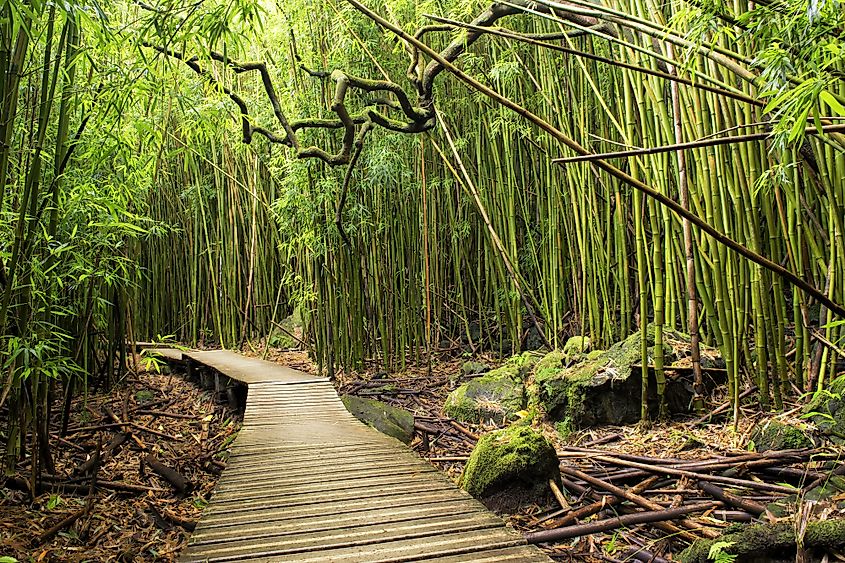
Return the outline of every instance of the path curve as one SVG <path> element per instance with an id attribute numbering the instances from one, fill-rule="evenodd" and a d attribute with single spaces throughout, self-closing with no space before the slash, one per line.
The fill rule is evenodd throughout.
<path id="1" fill-rule="evenodd" d="M 551 562 L 540 549 L 527 545 L 523 537 L 401 443 L 361 423 L 346 410 L 328 379 L 228 351 L 184 352 L 188 365 L 208 368 L 249 386 L 243 425 L 232 447 L 228 463 L 180 561 L 186 562 L 354 562 L 365 563 L 415 561 L 466 562 Z"/>

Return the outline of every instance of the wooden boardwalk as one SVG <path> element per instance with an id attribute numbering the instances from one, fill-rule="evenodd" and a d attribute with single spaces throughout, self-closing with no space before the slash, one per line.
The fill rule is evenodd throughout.
<path id="1" fill-rule="evenodd" d="M 551 561 L 542 551 L 526 544 L 525 540 L 446 477 L 399 442 L 368 427 L 348 413 L 328 379 L 225 351 L 183 353 L 189 365 L 209 368 L 249 386 L 243 425 L 232 447 L 227 466 L 180 560 L 186 562 L 216 562 L 233 561 L 362 562 L 437 561 L 444 562 Z"/>

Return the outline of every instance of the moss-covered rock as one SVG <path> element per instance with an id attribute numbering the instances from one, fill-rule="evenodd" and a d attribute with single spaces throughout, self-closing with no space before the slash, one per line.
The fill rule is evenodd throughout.
<path id="1" fill-rule="evenodd" d="M 482 374 L 490 371 L 490 366 L 486 363 L 474 361 L 467 361 L 462 366 L 461 371 L 464 376 L 468 376 Z"/>
<path id="2" fill-rule="evenodd" d="M 845 444 L 845 374 L 831 381 L 827 389 L 816 393 L 813 398 L 804 409 L 808 419 L 814 423 L 821 433 L 827 436 L 835 443 L 840 445 Z"/>
<path id="3" fill-rule="evenodd" d="M 341 398 L 348 411 L 360 420 L 387 435 L 395 438 L 407 444 L 412 440 L 414 429 L 414 418 L 412 414 L 404 410 L 373 399 L 359 397 L 352 395 L 345 395 Z"/>
<path id="4" fill-rule="evenodd" d="M 535 352 L 528 351 L 514 356 L 508 359 L 500 369 L 515 370 L 516 374 L 516 377 L 523 379 L 530 373 L 537 363 L 543 356 L 542 354 Z"/>
<path id="5" fill-rule="evenodd" d="M 534 376 L 530 379 L 526 388 L 528 399 L 528 404 L 535 407 L 543 403 L 542 392 L 542 386 L 544 382 L 554 379 L 560 372 L 564 368 L 567 358 L 561 350 L 553 350 L 547 354 L 536 363 L 534 367 Z"/>
<path id="6" fill-rule="evenodd" d="M 810 448 L 814 445 L 805 428 L 800 428 L 773 420 L 767 420 L 756 425 L 751 433 L 749 446 L 753 446 L 753 449 L 759 452 L 774 450 L 793 449 Z"/>
<path id="7" fill-rule="evenodd" d="M 535 373 L 535 380 L 539 390 L 541 400 L 549 417 L 555 420 L 569 420 L 578 427 L 591 424 L 583 419 L 586 413 L 585 400 L 590 383 L 599 371 L 607 363 L 601 358 L 595 360 L 585 360 L 567 368 L 548 369 Z"/>
<path id="8" fill-rule="evenodd" d="M 589 352 L 591 347 L 591 341 L 589 337 L 581 336 L 573 336 L 567 340 L 563 348 L 563 353 L 568 357 L 575 357 Z"/>
<path id="9" fill-rule="evenodd" d="M 589 352 L 588 352 L 586 356 L 587 361 L 588 360 L 594 360 L 599 358 L 603 356 L 606 352 L 605 350 L 593 350 Z"/>
<path id="10" fill-rule="evenodd" d="M 578 362 L 568 367 L 558 366 L 535 372 L 535 379 L 540 389 L 540 397 L 550 417 L 555 420 L 569 420 L 576 429 L 601 424 L 626 424 L 638 421 L 641 414 L 641 370 L 638 366 L 641 361 L 642 333 L 638 331 L 605 351 L 597 351 L 581 356 Z M 666 395 L 669 412 L 687 412 L 692 392 L 692 386 L 688 382 L 668 380 Z M 665 330 L 663 348 L 664 363 L 668 365 L 684 355 L 689 339 L 681 333 Z M 647 331 L 647 345 L 650 364 L 655 354 L 655 329 L 651 325 Z M 652 382 L 649 387 L 649 407 L 652 413 L 657 413 L 657 395 L 652 373 Z M 703 355 L 712 356 L 707 350 Z"/>
<path id="11" fill-rule="evenodd" d="M 444 405 L 444 413 L 457 420 L 468 422 L 478 422 L 492 420 L 500 424 L 514 417 L 515 413 L 523 409 L 525 405 L 524 385 L 521 379 L 514 379 L 518 372 L 512 370 L 503 370 L 501 368 L 463 384 L 449 394 Z"/>
<path id="12" fill-rule="evenodd" d="M 472 453 L 460 478 L 460 485 L 473 496 L 481 498 L 513 486 L 528 487 L 539 485 L 546 487 L 549 479 L 560 482 L 559 463 L 554 447 L 544 436 L 525 424 L 518 424 L 484 435 L 479 441 Z"/>
<path id="13" fill-rule="evenodd" d="M 296 307 L 291 315 L 286 318 L 279 323 L 280 327 L 274 328 L 267 338 L 267 343 L 269 347 L 286 349 L 299 347 L 302 336 L 303 330 L 303 322 L 300 309 Z"/>
<path id="14" fill-rule="evenodd" d="M 475 378 L 461 385 L 449 394 L 444 405 L 444 413 L 453 418 L 467 422 L 479 422 L 491 420 L 500 424 L 513 419 L 517 413 L 526 407 L 525 379 L 538 360 L 538 355 L 528 352 L 510 358 L 500 367 L 490 371 L 481 377 Z"/>
<path id="15" fill-rule="evenodd" d="M 553 350 L 538 360 L 534 366 L 534 372 L 535 374 L 543 372 L 547 370 L 558 370 L 563 367 L 567 359 L 567 355 L 561 350 Z"/>
<path id="16" fill-rule="evenodd" d="M 719 542 L 722 552 L 736 556 L 735 563 L 758 563 L 780 561 L 795 561 L 796 541 L 794 524 L 790 522 L 781 522 L 774 524 L 758 524 L 746 526 L 740 531 L 725 534 L 714 540 L 698 540 L 677 557 L 682 563 L 712 563 L 709 553 L 713 545 Z M 808 560 L 817 561 L 822 557 L 815 557 L 827 550 L 841 551 L 845 546 L 845 519 L 833 519 L 833 520 L 810 522 L 807 526 L 803 542 L 804 548 L 810 551 L 813 556 Z"/>

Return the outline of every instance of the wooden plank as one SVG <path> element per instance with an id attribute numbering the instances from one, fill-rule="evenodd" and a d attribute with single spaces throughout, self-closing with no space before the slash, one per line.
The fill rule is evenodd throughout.
<path id="1" fill-rule="evenodd" d="M 274 363 L 244 357 L 230 351 L 222 350 L 191 352 L 183 354 L 192 360 L 222 373 L 231 378 L 247 384 L 252 384 L 266 382 L 281 382 L 289 384 L 302 383 L 311 383 L 319 381 L 328 381 L 327 378 L 314 376 Z"/>
<path id="2" fill-rule="evenodd" d="M 243 540 L 235 538 L 223 543 L 202 545 L 203 556 L 211 560 L 248 557 L 257 552 L 266 555 L 280 556 L 356 548 L 381 544 L 389 542 L 403 542 L 409 544 L 414 540 L 425 538 L 435 535 L 474 532 L 482 532 L 501 526 L 492 515 L 477 512 L 460 515 L 436 515 L 404 522 L 367 524 L 332 530 L 309 530 L 298 533 L 286 533 L 282 531 L 262 537 L 251 537 Z M 247 534 L 253 527 L 245 526 L 241 532 Z"/>
<path id="3" fill-rule="evenodd" d="M 348 499 L 341 504 L 329 505 L 318 503 L 296 507 L 273 507 L 247 512 L 224 512 L 204 514 L 202 531 L 236 526 L 247 523 L 255 525 L 271 522 L 282 522 L 292 519 L 316 517 L 320 519 L 360 514 L 377 518 L 380 510 L 410 507 L 416 510 L 432 505 L 455 505 L 461 506 L 464 501 L 456 501 L 449 488 L 410 494 L 397 493 L 389 496 L 358 499 Z M 444 512 L 452 508 L 441 506 L 437 509 Z"/>
<path id="4" fill-rule="evenodd" d="M 347 412 L 329 381 L 285 367 L 223 351 L 185 353 L 187 360 L 249 386 L 243 426 L 232 447 L 227 467 L 180 560 L 185 561 L 288 561 L 309 562 L 342 561 L 367 563 L 424 560 L 495 562 L 500 561 L 551 562 L 537 547 L 528 546 L 522 537 L 504 526 L 503 522 L 403 444 L 364 425 Z"/>
<path id="5" fill-rule="evenodd" d="M 218 543 L 231 540 L 233 537 L 243 539 L 254 537 L 266 538 L 273 534 L 290 534 L 295 533 L 304 534 L 314 531 L 325 531 L 345 529 L 377 522 L 381 524 L 391 524 L 406 521 L 423 519 L 431 516 L 438 517 L 462 515 L 477 512 L 477 507 L 470 503 L 455 503 L 446 507 L 437 504 L 382 507 L 360 511 L 328 515 L 324 513 L 314 516 L 304 516 L 247 523 L 249 527 L 246 531 L 243 526 L 225 526 L 194 533 L 192 540 L 194 544 Z"/>
<path id="6" fill-rule="evenodd" d="M 172 348 L 152 347 L 142 349 L 144 356 L 154 356 L 176 362 L 183 362 L 183 353 L 180 351 Z"/>

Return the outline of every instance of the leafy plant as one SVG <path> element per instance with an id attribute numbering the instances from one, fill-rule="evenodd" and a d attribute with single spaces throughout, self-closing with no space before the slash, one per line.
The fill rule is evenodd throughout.
<path id="1" fill-rule="evenodd" d="M 712 560 L 715 563 L 734 563 L 738 556 L 724 551 L 735 543 L 733 542 L 717 541 L 712 544 L 708 553 L 708 559 Z"/>
<path id="2" fill-rule="evenodd" d="M 56 494 L 51 494 L 46 505 L 48 510 L 53 510 L 58 506 L 64 503 L 64 499 L 60 496 Z"/>

